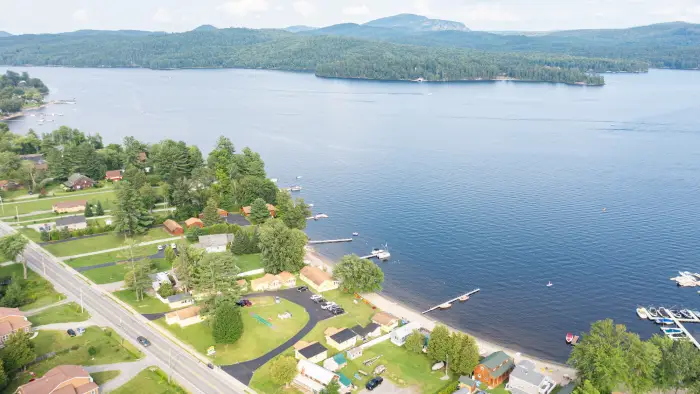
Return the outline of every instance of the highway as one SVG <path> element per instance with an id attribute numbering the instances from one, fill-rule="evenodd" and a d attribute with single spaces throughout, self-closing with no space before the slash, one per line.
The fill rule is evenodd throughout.
<path id="1" fill-rule="evenodd" d="M 93 317 L 114 329 L 117 333 L 140 349 L 164 371 L 170 374 L 179 384 L 192 393 L 254 393 L 251 389 L 218 368 L 211 370 L 207 365 L 149 326 L 146 319 L 137 314 L 133 314 L 113 300 L 100 288 L 81 278 L 77 272 L 63 265 L 53 256 L 34 243 L 30 241 L 24 253 L 24 257 L 33 270 L 52 282 L 57 290 L 65 294 L 72 300 L 81 300 L 81 293 L 84 306 Z M 0 235 L 5 236 L 14 233 L 14 229 L 4 222 L 0 222 Z M 137 336 L 145 336 L 152 344 L 145 348 L 136 341 Z"/>

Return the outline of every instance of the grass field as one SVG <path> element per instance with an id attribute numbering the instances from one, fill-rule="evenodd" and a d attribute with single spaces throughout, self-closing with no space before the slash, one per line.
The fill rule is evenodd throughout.
<path id="1" fill-rule="evenodd" d="M 310 318 L 303 307 L 285 300 L 276 305 L 270 297 L 267 297 L 266 305 L 255 306 L 242 309 L 242 316 L 244 324 L 244 333 L 236 343 L 229 345 L 216 345 L 216 355 L 212 358 L 215 363 L 225 365 L 250 360 L 261 356 L 285 342 L 303 328 Z M 205 355 L 209 346 L 215 345 L 211 330 L 207 321 L 183 328 L 176 325 L 167 326 L 164 317 L 155 321 L 175 334 L 179 338 L 195 347 L 198 351 Z M 271 322 L 272 328 L 265 325 L 251 315 L 256 314 Z M 293 317 L 285 320 L 279 319 L 277 315 L 289 311 Z"/>
<path id="2" fill-rule="evenodd" d="M 157 313 L 168 312 L 171 310 L 169 306 L 156 298 L 145 294 L 143 300 L 139 301 L 136 300 L 135 292 L 132 290 L 121 290 L 113 293 L 116 297 L 130 305 L 139 313 Z"/>
<path id="3" fill-rule="evenodd" d="M 124 276 L 129 272 L 130 265 L 126 263 L 106 267 L 94 269 L 83 272 L 86 277 L 97 284 L 104 284 L 116 282 L 124 280 Z M 162 258 L 160 259 L 152 259 L 152 260 L 156 266 L 156 272 L 166 271 L 171 269 L 172 265 Z"/>
<path id="4" fill-rule="evenodd" d="M 77 303 L 72 302 L 67 304 L 56 306 L 45 310 L 28 318 L 31 323 L 35 326 L 45 325 L 47 324 L 69 322 L 79 322 L 86 321 L 90 316 L 88 312 L 86 311 L 81 312 L 80 307 Z"/>
<path id="5" fill-rule="evenodd" d="M 120 375 L 121 371 L 117 370 L 112 370 L 114 371 L 93 372 L 95 373 L 90 374 L 93 379 L 93 380 L 98 386 L 103 384 L 115 378 Z"/>
<path id="6" fill-rule="evenodd" d="M 65 198 L 50 198 L 38 199 L 20 200 L 16 202 L 5 203 L 6 214 L 9 216 L 15 213 L 24 214 L 39 211 L 51 210 L 54 203 L 63 202 L 86 200 L 91 203 L 95 204 L 100 201 L 104 209 L 108 209 L 111 207 L 111 203 L 116 199 L 114 191 L 106 193 L 99 193 L 80 195 L 71 193 L 65 195 Z M 95 189 L 95 191 L 101 191 L 104 189 Z M 17 210 L 14 209 L 16 205 Z"/>
<path id="7" fill-rule="evenodd" d="M 254 372 L 252 379 L 249 384 L 249 386 L 259 393 L 272 394 L 302 394 L 302 392 L 292 388 L 287 388 L 273 383 L 271 375 L 271 366 L 274 361 L 282 357 L 294 357 L 294 352 L 291 348 L 268 362 Z"/>
<path id="8" fill-rule="evenodd" d="M 161 394 L 187 394 L 185 390 L 173 383 L 168 383 L 167 375 L 161 370 L 155 367 L 150 367 L 142 371 L 134 378 L 122 386 L 111 392 L 114 394 L 131 394 L 138 393 Z"/>
<path id="9" fill-rule="evenodd" d="M 97 254 L 73 259 L 66 260 L 65 262 L 72 267 L 76 268 L 80 267 L 91 266 L 109 262 L 114 262 L 128 260 L 130 253 L 127 249 L 123 250 Z M 142 257 L 152 255 L 157 253 L 157 245 L 147 245 L 143 246 L 135 247 L 133 252 L 135 257 Z"/>
<path id="10" fill-rule="evenodd" d="M 29 228 L 18 228 L 17 231 L 22 234 L 24 235 L 32 241 L 38 243 L 42 242 L 39 232 L 33 229 Z"/>
<path id="11" fill-rule="evenodd" d="M 342 315 L 319 322 L 303 339 L 308 342 L 317 341 L 324 343 L 326 338 L 323 333 L 327 327 L 332 327 L 340 328 L 343 327 L 352 327 L 358 324 L 364 327 L 369 323 L 371 318 L 377 311 L 362 302 L 355 304 L 353 295 L 343 293 L 338 290 L 335 290 L 322 293 L 325 299 L 338 303 L 345 309 L 346 313 Z"/>
<path id="12" fill-rule="evenodd" d="M 23 288 L 27 301 L 25 305 L 20 306 L 20 309 L 24 311 L 39 308 L 62 300 L 65 296 L 55 291 L 52 284 L 38 275 L 30 269 L 28 269 L 28 277 L 27 281 L 23 283 Z M 19 279 L 23 278 L 23 271 L 22 264 L 14 264 L 6 266 L 0 267 L 0 277 L 15 277 Z"/>
<path id="13" fill-rule="evenodd" d="M 260 254 L 251 254 L 247 255 L 234 256 L 235 260 L 236 258 L 235 264 L 240 268 L 241 272 L 244 272 L 261 268 L 264 268 L 260 260 Z"/>
<path id="14" fill-rule="evenodd" d="M 52 244 L 46 245 L 43 247 L 55 256 L 68 256 L 94 252 L 116 248 L 123 247 L 125 243 L 125 236 L 113 233 L 94 237 L 78 239 Z M 173 237 L 161 227 L 151 228 L 146 234 L 133 238 L 138 242 L 145 242 Z M 153 245 L 152 248 L 157 251 L 157 246 Z"/>

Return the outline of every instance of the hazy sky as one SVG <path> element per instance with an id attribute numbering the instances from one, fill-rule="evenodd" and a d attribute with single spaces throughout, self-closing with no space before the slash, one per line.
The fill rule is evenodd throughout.
<path id="1" fill-rule="evenodd" d="M 583 28 L 623 27 L 679 20 L 700 23 L 700 0 L 229 0 L 0 0 L 0 29 L 16 34 L 21 33 L 59 32 L 83 29 L 134 29 L 172 31 L 186 31 L 203 24 L 210 24 L 220 27 L 280 27 L 294 25 L 324 26 L 344 22 L 362 23 L 372 19 L 399 13 L 418 13 L 426 16 L 461 21 L 474 30 L 553 30 Z"/>

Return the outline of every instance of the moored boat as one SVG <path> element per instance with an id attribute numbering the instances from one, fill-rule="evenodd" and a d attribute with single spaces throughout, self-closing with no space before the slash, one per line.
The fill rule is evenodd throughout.
<path id="1" fill-rule="evenodd" d="M 574 336 L 571 332 L 567 333 L 565 338 L 566 342 L 570 344 L 573 340 Z"/>
<path id="2" fill-rule="evenodd" d="M 638 316 L 642 319 L 648 319 L 649 317 L 647 310 L 643 307 L 638 307 L 636 310 Z"/>
<path id="3" fill-rule="evenodd" d="M 685 309 L 681 310 L 678 312 L 686 319 L 693 319 L 694 317 L 689 310 Z"/>
<path id="4" fill-rule="evenodd" d="M 666 334 L 678 334 L 683 332 L 681 329 L 677 328 L 661 328 L 662 331 Z"/>
<path id="5" fill-rule="evenodd" d="M 654 321 L 658 324 L 665 325 L 674 324 L 674 322 L 672 319 L 668 318 L 659 318 Z"/>
<path id="6" fill-rule="evenodd" d="M 450 303 L 444 303 L 440 305 L 437 307 L 440 309 L 448 309 L 452 307 L 452 304 Z"/>
<path id="7" fill-rule="evenodd" d="M 650 307 L 646 309 L 649 317 L 649 319 L 655 319 L 659 317 L 659 315 L 657 309 L 654 307 Z"/>
<path id="8" fill-rule="evenodd" d="M 465 295 L 464 295 L 460 297 L 459 296 L 459 300 L 460 302 L 464 302 L 468 300 L 469 300 L 469 296 Z"/>

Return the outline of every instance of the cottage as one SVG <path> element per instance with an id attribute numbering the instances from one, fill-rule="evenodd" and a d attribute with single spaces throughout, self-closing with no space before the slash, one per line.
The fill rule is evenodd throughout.
<path id="1" fill-rule="evenodd" d="M 292 273 L 285 271 L 278 273 L 278 277 L 282 285 L 288 287 L 292 287 L 296 286 L 296 278 Z"/>
<path id="2" fill-rule="evenodd" d="M 201 307 L 197 306 L 192 306 L 165 314 L 167 325 L 178 324 L 180 327 L 184 327 L 202 322 L 204 319 L 200 314 Z"/>
<path id="3" fill-rule="evenodd" d="M 173 295 L 161 300 L 168 304 L 171 309 L 177 309 L 192 305 L 194 303 L 194 299 L 192 298 L 191 294 L 187 293 L 180 293 Z M 161 296 L 157 295 L 159 298 Z"/>
<path id="4" fill-rule="evenodd" d="M 344 384 L 348 382 L 341 382 L 339 375 L 332 372 L 307 360 L 300 360 L 297 365 L 298 374 L 292 382 L 292 386 L 304 392 L 311 393 L 320 393 L 331 381 L 336 380 L 340 383 L 342 393 L 347 393 L 348 387 Z"/>
<path id="5" fill-rule="evenodd" d="M 343 353 L 339 353 L 323 361 L 323 367 L 331 371 L 335 372 L 341 369 L 347 365 L 347 361 Z"/>
<path id="6" fill-rule="evenodd" d="M 416 322 L 411 322 L 396 329 L 391 332 L 390 337 L 391 342 L 398 346 L 403 346 L 405 343 L 407 338 L 413 331 L 421 328 L 420 323 Z"/>
<path id="7" fill-rule="evenodd" d="M 150 278 L 152 282 L 152 286 L 153 290 L 157 292 L 160 288 L 162 284 L 167 283 L 172 283 L 169 276 L 167 272 L 157 272 L 159 273 L 149 274 L 149 278 Z"/>
<path id="8" fill-rule="evenodd" d="M 399 320 L 397 317 L 387 312 L 382 311 L 375 314 L 372 318 L 372 322 L 376 323 L 381 327 L 382 331 L 387 332 L 394 330 L 398 326 Z"/>
<path id="9" fill-rule="evenodd" d="M 477 391 L 478 383 L 473 379 L 467 376 L 461 376 L 458 380 L 458 389 L 460 390 L 464 390 L 463 393 L 468 394 L 469 394 L 473 393 Z"/>
<path id="10" fill-rule="evenodd" d="M 274 205 L 270 204 L 266 204 L 269 213 L 271 217 L 276 217 L 276 209 Z M 244 216 L 249 216 L 251 212 L 251 206 L 246 206 L 241 208 L 241 211 Z"/>
<path id="11" fill-rule="evenodd" d="M 368 325 L 364 327 L 357 325 L 352 328 L 352 331 L 356 333 L 360 339 L 364 341 L 373 338 L 377 337 L 381 335 L 381 327 L 376 323 L 373 322 L 368 324 Z"/>
<path id="12" fill-rule="evenodd" d="M 199 243 L 194 246 L 203 249 L 208 253 L 218 253 L 227 251 L 227 246 L 232 242 L 234 237 L 233 234 L 215 234 L 213 235 L 204 235 L 199 237 Z"/>
<path id="13" fill-rule="evenodd" d="M 76 201 L 70 201 L 60 202 L 53 204 L 53 211 L 57 213 L 64 213 L 81 212 L 86 210 L 87 200 L 78 200 Z"/>
<path id="14" fill-rule="evenodd" d="M 122 180 L 123 179 L 122 172 L 121 170 L 111 170 L 106 172 L 106 174 L 105 179 L 109 181 L 113 181 L 113 182 Z"/>
<path id="15" fill-rule="evenodd" d="M 503 351 L 497 351 L 486 357 L 476 367 L 473 374 L 474 378 L 487 385 L 491 389 L 500 385 L 507 379 L 514 366 L 514 360 Z"/>
<path id="16" fill-rule="evenodd" d="M 38 163 L 34 164 L 34 167 L 36 171 L 47 171 L 48 169 L 48 163 L 44 162 L 42 163 Z"/>
<path id="17" fill-rule="evenodd" d="M 353 360 L 358 358 L 362 356 L 363 354 L 363 348 L 361 347 L 356 347 L 351 349 L 349 349 L 346 353 L 348 361 L 349 360 Z"/>
<path id="18" fill-rule="evenodd" d="M 8 308 L 0 307 L 0 348 L 4 347 L 4 343 L 8 340 L 11 335 L 18 331 L 23 331 L 28 333 L 30 330 L 32 325 L 21 311 L 17 308 Z"/>
<path id="19" fill-rule="evenodd" d="M 333 327 L 329 327 L 323 332 L 326 338 L 326 342 L 332 347 L 338 350 L 344 350 L 355 346 L 358 336 L 351 330 L 347 328 L 339 329 Z"/>
<path id="20" fill-rule="evenodd" d="M 185 221 L 185 224 L 188 229 L 192 229 L 194 227 L 199 227 L 200 229 L 204 227 L 204 224 L 201 219 L 197 218 L 190 218 Z"/>
<path id="21" fill-rule="evenodd" d="M 531 360 L 522 360 L 517 365 L 510 375 L 508 382 L 504 388 L 514 394 L 551 394 L 556 385 L 549 377 L 545 376 L 537 371 L 536 366 Z"/>
<path id="22" fill-rule="evenodd" d="M 327 350 L 324 346 L 317 342 L 309 343 L 303 341 L 299 341 L 294 345 L 295 351 L 295 358 L 299 360 L 307 360 L 313 363 L 317 363 L 322 361 L 327 358 Z"/>
<path id="23" fill-rule="evenodd" d="M 251 280 L 251 289 L 254 291 L 259 291 L 278 290 L 283 285 L 278 276 L 267 273 L 263 277 Z"/>
<path id="24" fill-rule="evenodd" d="M 20 386 L 16 390 L 15 394 L 98 394 L 99 390 L 98 386 L 93 380 L 87 371 L 80 366 L 74 365 L 61 365 L 51 369 L 42 377 Z"/>
<path id="25" fill-rule="evenodd" d="M 163 223 L 165 230 L 169 233 L 173 235 L 181 235 L 184 233 L 184 229 L 178 223 L 171 219 L 168 219 Z"/>
<path id="26" fill-rule="evenodd" d="M 333 279 L 330 274 L 316 267 L 306 265 L 300 272 L 300 279 L 307 283 L 312 288 L 317 292 L 322 292 L 337 289 L 339 286 L 339 282 Z"/>
<path id="27" fill-rule="evenodd" d="M 61 229 L 65 228 L 70 231 L 76 230 L 83 229 L 87 228 L 87 222 L 85 216 L 81 215 L 76 216 L 69 216 L 56 219 L 56 229 L 60 231 Z"/>
<path id="28" fill-rule="evenodd" d="M 68 177 L 68 181 L 64 182 L 64 186 L 68 189 L 73 190 L 81 190 L 91 188 L 95 185 L 95 181 L 88 177 L 84 175 L 78 173 L 74 173 Z"/>
<path id="29" fill-rule="evenodd" d="M 7 191 L 11 191 L 19 189 L 21 186 L 20 184 L 14 181 L 2 180 L 0 180 L 0 190 Z"/>
<path id="30" fill-rule="evenodd" d="M 241 291 L 246 291 L 248 287 L 247 282 L 245 279 L 240 279 L 236 281 L 236 282 L 240 288 Z"/>

